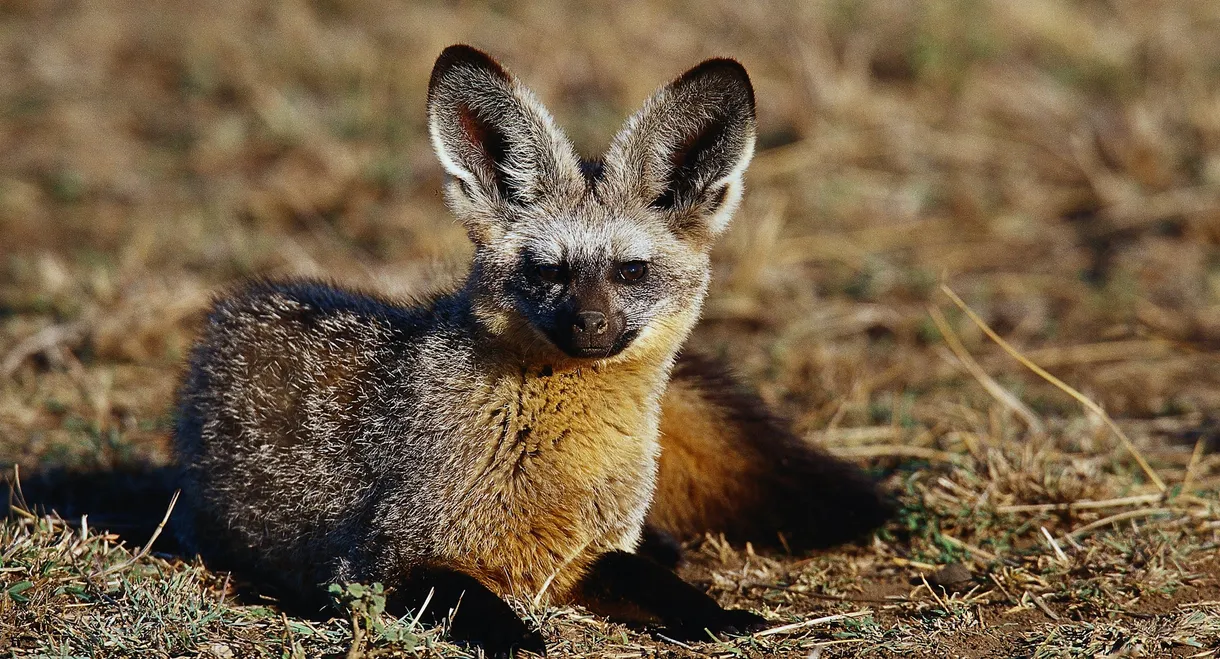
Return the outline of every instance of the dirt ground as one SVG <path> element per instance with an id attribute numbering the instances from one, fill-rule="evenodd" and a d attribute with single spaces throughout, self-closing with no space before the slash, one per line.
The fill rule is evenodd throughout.
<path id="1" fill-rule="evenodd" d="M 716 253 L 713 292 L 693 343 L 728 359 L 805 437 L 872 470 L 903 502 L 899 517 L 865 544 L 804 556 L 766 555 L 710 537 L 690 545 L 683 573 L 725 602 L 763 613 L 777 626 L 752 637 L 683 646 L 570 609 L 518 605 L 548 636 L 551 657 L 973 657 L 1216 656 L 1220 638 L 1220 55 L 1220 4 L 1212 0 L 899 0 L 570 2 L 130 1 L 14 0 L 0 5 L 0 467 L 56 498 L 62 519 L 15 510 L 0 528 L 0 646 L 11 656 L 217 657 L 464 656 L 436 631 L 381 617 L 374 592 L 349 592 L 348 617 L 311 622 L 237 595 L 239 583 L 173 556 L 170 538 L 146 545 L 173 492 L 164 477 L 174 382 L 211 294 L 247 276 L 318 276 L 395 295 L 420 293 L 461 276 L 471 248 L 439 197 L 443 178 L 424 132 L 424 91 L 434 58 L 446 44 L 465 41 L 490 51 L 535 90 L 583 152 L 594 156 L 651 90 L 707 56 L 730 55 L 744 62 L 756 86 L 761 133 L 742 208 Z"/>

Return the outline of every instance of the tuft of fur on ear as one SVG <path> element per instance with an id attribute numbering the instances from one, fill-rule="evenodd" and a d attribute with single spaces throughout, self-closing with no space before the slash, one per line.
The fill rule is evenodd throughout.
<path id="1" fill-rule="evenodd" d="M 752 156 L 756 131 L 754 92 L 747 73 L 740 63 L 730 59 L 710 59 L 698 65 L 655 93 L 616 136 L 604 160 L 611 188 L 666 214 L 673 230 L 680 235 L 707 241 L 719 235 L 727 226 L 741 196 L 743 174 Z"/>
<path id="2" fill-rule="evenodd" d="M 490 238 L 497 218 L 504 219 L 507 206 L 532 204 L 544 198 L 579 197 L 584 189 L 579 156 L 536 97 L 487 54 L 469 46 L 455 45 L 446 48 L 435 63 L 429 85 L 427 110 L 431 142 L 442 165 L 455 180 L 449 191 L 449 199 L 477 241 Z"/>

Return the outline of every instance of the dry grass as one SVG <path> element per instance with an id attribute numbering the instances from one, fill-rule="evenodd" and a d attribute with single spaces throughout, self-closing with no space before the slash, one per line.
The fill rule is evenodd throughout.
<path id="1" fill-rule="evenodd" d="M 404 294 L 459 275 L 469 247 L 439 201 L 440 174 L 422 130 L 424 84 L 437 51 L 458 40 L 489 48 L 535 88 L 586 152 L 594 152 L 653 87 L 706 55 L 731 54 L 745 61 L 757 85 L 762 136 L 744 207 L 716 257 L 717 280 L 697 342 L 729 356 L 810 437 L 875 468 L 903 496 L 904 514 L 870 545 L 805 557 L 763 556 L 710 539 L 694 547 L 686 573 L 726 601 L 763 611 L 780 625 L 830 618 L 765 636 L 680 648 L 568 609 L 527 611 L 544 626 L 554 656 L 639 657 L 675 652 L 680 656 L 1213 656 L 1220 641 L 1220 453 L 1220 4 L 1212 0 L 992 0 L 584 3 L 402 3 L 390 1 L 83 3 L 20 0 L 0 5 L 0 460 L 31 474 L 55 465 L 94 470 L 167 461 L 168 408 L 178 367 L 210 292 L 243 276 L 308 274 Z M 460 656 L 433 631 L 381 620 L 373 593 L 348 594 L 351 620 L 308 622 L 235 597 L 226 579 L 81 523 L 17 514 L 0 528 L 0 644 L 14 656 L 312 656 L 355 653 Z M 1003 352 L 939 290 L 944 282 L 1020 354 L 1068 383 L 1114 419 L 1130 448 L 1095 414 Z M 1165 491 L 1138 464 L 1142 455 Z"/>

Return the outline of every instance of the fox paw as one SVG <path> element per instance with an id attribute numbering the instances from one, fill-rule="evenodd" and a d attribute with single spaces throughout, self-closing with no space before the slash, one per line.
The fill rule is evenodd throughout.
<path id="1" fill-rule="evenodd" d="M 768 620 L 748 610 L 736 609 L 725 609 L 720 632 L 731 635 L 743 635 L 761 630 L 769 626 Z"/>
<path id="2" fill-rule="evenodd" d="M 739 636 L 763 629 L 769 624 L 766 619 L 750 611 L 737 609 L 722 609 L 704 618 L 684 620 L 665 629 L 663 635 L 681 641 L 710 641 L 709 632 L 713 637 Z"/>
<path id="3" fill-rule="evenodd" d="M 526 652 L 542 657 L 546 656 L 545 639 L 539 631 L 529 629 L 522 621 L 515 617 L 500 620 L 490 619 L 481 620 L 473 624 L 450 627 L 449 634 L 451 639 L 461 644 L 482 649 L 486 657 L 497 659 L 511 659 L 522 657 L 522 652 Z"/>

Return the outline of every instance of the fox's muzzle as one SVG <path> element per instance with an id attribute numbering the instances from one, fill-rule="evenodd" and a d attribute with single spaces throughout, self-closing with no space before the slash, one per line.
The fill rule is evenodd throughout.
<path id="1" fill-rule="evenodd" d="M 624 319 L 621 314 L 612 313 L 599 309 L 575 309 L 561 315 L 550 338 L 561 350 L 573 357 L 598 358 L 611 356 L 618 353 L 629 344 L 632 337 L 626 336 Z"/>

